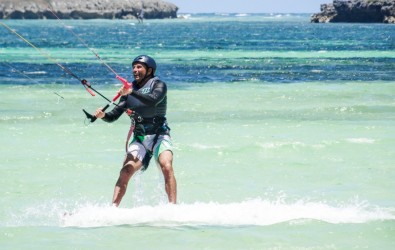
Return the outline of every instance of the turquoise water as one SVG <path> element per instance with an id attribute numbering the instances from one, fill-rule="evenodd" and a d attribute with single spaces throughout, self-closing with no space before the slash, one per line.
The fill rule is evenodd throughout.
<path id="1" fill-rule="evenodd" d="M 178 185 L 178 205 L 166 204 L 162 176 L 153 163 L 144 174 L 138 173 L 132 180 L 120 208 L 110 207 L 113 189 L 124 153 L 124 142 L 130 121 L 125 115 L 115 124 L 100 122 L 85 126 L 82 108 L 92 111 L 106 102 L 99 97 L 91 97 L 75 79 L 66 74 L 57 66 L 4 28 L 0 29 L 0 96 L 1 176 L 0 244 L 2 249 L 358 249 L 392 249 L 395 243 L 395 168 L 395 136 L 394 131 L 395 109 L 395 69 L 394 36 L 395 26 L 371 24 L 309 24 L 307 15 L 263 15 L 239 16 L 197 15 L 185 20 L 157 20 L 138 25 L 128 21 L 65 21 L 67 27 L 71 27 L 119 73 L 130 78 L 130 59 L 141 53 L 153 54 L 159 65 L 158 74 L 169 86 L 168 116 L 175 146 L 175 169 Z M 87 78 L 103 94 L 111 98 L 119 87 L 114 75 L 60 23 L 56 21 L 15 21 L 3 21 L 83 79 Z"/>

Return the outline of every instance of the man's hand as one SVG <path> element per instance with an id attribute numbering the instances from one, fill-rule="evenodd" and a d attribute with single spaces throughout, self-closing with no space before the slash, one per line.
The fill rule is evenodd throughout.
<path id="1" fill-rule="evenodd" d="M 94 115 L 96 117 L 100 119 L 104 118 L 105 114 L 105 112 L 101 110 L 104 108 L 101 107 L 97 109 Z"/>
<path id="2" fill-rule="evenodd" d="M 120 95 L 124 96 L 132 93 L 132 87 L 131 89 L 132 83 L 130 83 L 125 79 L 117 75 L 116 78 L 122 82 L 123 86 L 118 92 Z"/>
<path id="3" fill-rule="evenodd" d="M 125 86 L 123 86 L 118 92 L 121 96 L 125 96 L 132 93 L 133 89 L 132 91 L 132 88 L 125 88 Z"/>

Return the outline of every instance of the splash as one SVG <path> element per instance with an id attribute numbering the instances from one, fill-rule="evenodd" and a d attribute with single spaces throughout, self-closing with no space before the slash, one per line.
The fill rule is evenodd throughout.
<path id="1" fill-rule="evenodd" d="M 362 223 L 367 223 L 372 221 L 395 220 L 395 210 L 374 207 L 364 204 L 358 204 L 344 205 L 337 207 L 321 203 L 307 202 L 297 202 L 292 204 L 288 204 L 281 202 L 274 202 L 258 199 L 236 203 L 220 204 L 215 202 L 171 205 L 144 206 L 132 208 L 118 208 L 107 206 L 90 205 L 78 208 L 74 211 L 64 216 L 61 220 L 61 226 L 68 227 L 100 227 L 126 225 L 131 226 L 186 227 L 213 226 L 233 227 L 244 226 L 267 226 L 287 222 L 292 223 L 296 221 L 304 221 L 307 223 L 312 220 L 325 222 L 333 224 Z"/>

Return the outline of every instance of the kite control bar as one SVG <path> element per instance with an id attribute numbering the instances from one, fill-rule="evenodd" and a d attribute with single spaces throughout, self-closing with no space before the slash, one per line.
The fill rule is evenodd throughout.
<path id="1" fill-rule="evenodd" d="M 121 95 L 121 93 L 119 92 L 114 96 L 112 100 L 110 100 L 104 96 L 96 90 L 92 88 L 90 84 L 85 80 L 81 80 L 86 82 L 82 84 L 85 86 L 89 93 L 91 93 L 92 92 L 88 90 L 92 90 L 101 96 L 109 102 L 109 103 L 104 106 L 101 110 L 103 112 L 113 104 Z M 117 75 L 116 78 L 122 82 L 123 84 L 123 88 L 127 90 L 131 89 L 132 83 L 130 83 L 125 79 Z M 97 117 L 89 113 L 84 109 L 83 110 L 84 114 L 85 113 L 87 119 L 89 119 L 91 123 L 95 122 L 97 118 Z"/>

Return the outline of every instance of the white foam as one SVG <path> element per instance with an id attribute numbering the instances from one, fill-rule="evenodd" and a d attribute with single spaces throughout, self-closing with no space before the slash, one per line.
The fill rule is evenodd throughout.
<path id="1" fill-rule="evenodd" d="M 32 71 L 30 72 L 24 72 L 24 74 L 29 75 L 43 75 L 48 73 L 45 71 Z"/>
<path id="2" fill-rule="evenodd" d="M 203 144 L 195 143 L 190 146 L 192 147 L 200 150 L 215 149 L 220 149 L 224 147 L 224 146 L 217 145 L 213 145 Z"/>
<path id="3" fill-rule="evenodd" d="M 365 223 L 378 220 L 395 220 L 395 209 L 385 209 L 356 204 L 337 207 L 317 202 L 298 202 L 291 204 L 287 204 L 283 202 L 272 202 L 258 199 L 235 203 L 222 204 L 213 202 L 209 203 L 201 203 L 170 205 L 144 206 L 133 208 L 117 208 L 109 206 L 104 206 L 90 205 L 81 207 L 71 212 L 73 213 L 62 218 L 62 226 L 69 227 L 99 227 L 123 225 L 138 226 L 163 226 L 168 227 L 197 226 L 223 226 L 227 227 L 240 226 L 264 226 L 287 222 L 292 223 L 296 221 L 307 221 L 316 220 L 334 224 L 347 223 Z"/>
<path id="4" fill-rule="evenodd" d="M 300 142 L 269 142 L 265 143 L 257 143 L 259 146 L 266 149 L 271 148 L 279 148 L 289 146 L 293 148 L 301 147 L 306 146 L 304 143 Z"/>
<path id="5" fill-rule="evenodd" d="M 246 13 L 240 13 L 238 14 L 234 15 L 237 17 L 245 17 L 250 15 Z"/>
<path id="6" fill-rule="evenodd" d="M 364 144 L 371 144 L 375 143 L 375 140 L 370 138 L 350 138 L 346 139 L 346 140 L 351 143 Z"/>

